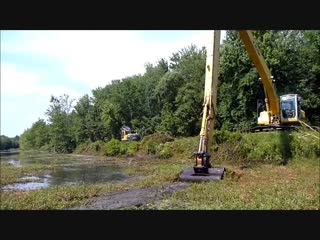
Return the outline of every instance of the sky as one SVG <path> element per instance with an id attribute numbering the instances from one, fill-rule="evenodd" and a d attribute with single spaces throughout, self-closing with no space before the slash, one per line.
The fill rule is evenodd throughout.
<path id="1" fill-rule="evenodd" d="M 145 74 L 145 63 L 155 63 L 162 58 L 169 59 L 172 54 L 191 44 L 201 47 L 207 44 L 209 31 L 205 30 L 85 30 L 1 30 L 1 71 L 1 135 L 12 137 L 21 134 L 39 119 L 47 120 L 45 113 L 49 106 L 51 95 L 58 97 L 66 93 L 76 103 L 79 98 L 87 93 L 90 97 L 92 90 L 110 84 L 112 80 L 119 79 L 138 74 Z M 221 31 L 221 42 L 225 37 L 225 31 Z"/>

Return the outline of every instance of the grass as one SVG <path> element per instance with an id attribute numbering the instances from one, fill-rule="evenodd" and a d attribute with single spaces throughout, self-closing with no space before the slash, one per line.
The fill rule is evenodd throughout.
<path id="1" fill-rule="evenodd" d="M 177 192 L 149 206 L 150 209 L 207 210 L 234 210 L 276 210 L 280 209 L 283 210 L 296 209 L 319 210 L 320 206 L 319 199 L 319 167 L 318 169 L 311 165 L 307 167 L 301 168 L 294 166 L 277 166 L 265 164 L 252 168 L 240 170 L 236 168 L 232 170 L 232 166 L 229 166 L 229 171 L 226 177 L 223 181 L 217 181 L 202 183 L 190 183 L 187 189 Z"/>
<path id="2" fill-rule="evenodd" d="M 1 200 L 1 209 L 12 210 L 40 210 L 59 209 L 63 209 L 71 207 L 84 202 L 89 199 L 97 195 L 100 189 L 99 186 L 91 185 L 72 185 L 68 186 L 64 186 L 50 187 L 49 188 L 30 191 L 7 191 L 2 193 Z"/>
<path id="3" fill-rule="evenodd" d="M 304 135 L 296 133 L 281 136 L 277 133 L 273 134 L 267 133 L 260 135 L 247 134 L 241 135 L 232 135 L 232 133 L 219 133 L 214 140 L 212 161 L 213 165 L 219 165 L 228 169 L 224 180 L 200 183 L 189 183 L 186 189 L 175 192 L 171 195 L 165 196 L 159 201 L 145 205 L 136 209 L 152 209 L 221 210 L 230 210 L 234 209 L 241 210 L 297 210 L 320 210 L 319 148 L 315 142 Z M 57 186 L 29 191 L 5 191 L 1 193 L 1 209 L 64 209 L 79 205 L 85 204 L 93 197 L 101 193 L 126 189 L 174 183 L 183 168 L 193 166 L 194 162 L 192 155 L 193 148 L 197 146 L 197 138 L 180 138 L 163 144 L 173 157 L 161 158 L 157 155 L 146 155 L 138 152 L 135 145 L 132 149 L 135 155 L 125 156 L 105 157 L 103 161 L 99 157 L 99 163 L 113 163 L 123 167 L 125 173 L 136 178 L 131 181 L 114 184 L 90 184 L 66 186 Z M 28 166 L 14 167 L 7 164 L 1 164 L 1 184 L 3 185 L 14 182 L 20 177 L 28 173 L 34 173 L 60 166 L 52 164 L 43 164 L 39 163 Z"/>
<path id="4" fill-rule="evenodd" d="M 262 164 L 242 169 L 238 165 L 229 163 L 221 164 L 228 169 L 224 180 L 201 183 L 189 183 L 186 189 L 174 193 L 170 196 L 165 197 L 161 200 L 144 206 L 139 209 L 176 210 L 230 210 L 234 209 L 241 210 L 293 210 L 297 209 L 302 210 L 319 210 L 320 206 L 319 199 L 319 170 L 318 163 L 319 159 L 302 159 L 300 163 L 296 161 L 285 166 L 266 164 Z M 146 177 L 133 183 L 121 186 L 126 188 L 139 187 L 143 187 L 175 182 L 177 176 L 183 168 L 189 165 L 178 163 L 172 160 L 165 161 L 157 160 L 151 161 L 137 169 L 131 169 L 132 172 L 146 175 Z"/>
<path id="5" fill-rule="evenodd" d="M 26 175 L 29 175 L 34 174 L 48 170 L 53 170 L 61 167 L 62 166 L 50 165 L 44 165 L 39 163 L 26 166 L 16 167 L 11 166 L 10 164 L 2 163 L 1 162 L 0 182 L 0 186 L 6 185 L 8 184 L 17 182 L 17 179 Z"/>
<path id="6" fill-rule="evenodd" d="M 170 196 L 166 196 L 161 200 L 145 206 L 139 209 L 171 209 L 202 210 L 211 209 L 218 210 L 223 209 L 230 210 L 234 209 L 241 210 L 249 209 L 258 210 L 281 209 L 286 210 L 293 209 L 319 210 L 319 168 L 317 168 L 317 160 L 303 159 L 299 167 L 299 163 L 295 162 L 286 166 L 278 166 L 267 164 L 242 169 L 235 165 L 228 163 L 224 165 L 227 169 L 225 180 L 202 183 L 189 183 L 186 189 L 174 193 Z M 172 159 L 167 160 L 159 159 L 153 159 L 142 163 L 138 161 L 130 164 L 131 167 L 126 170 L 128 174 L 143 176 L 131 182 L 114 184 L 99 184 L 64 186 L 57 186 L 44 189 L 29 191 L 8 191 L 2 193 L 1 209 L 63 209 L 83 204 L 100 193 L 139 187 L 145 187 L 175 182 L 178 175 L 183 168 L 190 165 L 176 162 Z"/>

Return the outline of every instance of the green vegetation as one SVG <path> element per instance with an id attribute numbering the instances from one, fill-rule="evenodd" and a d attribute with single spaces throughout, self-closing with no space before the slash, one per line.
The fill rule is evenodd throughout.
<path id="1" fill-rule="evenodd" d="M 260 163 L 279 165 L 285 165 L 291 160 L 303 158 L 310 158 L 312 159 L 320 157 L 319 149 L 320 149 L 318 136 L 320 135 L 309 130 L 305 130 L 289 132 L 273 132 L 251 133 L 228 132 L 216 130 L 213 136 L 213 158 L 217 161 L 227 161 L 236 162 L 239 164 L 247 165 L 262 164 Z"/>
<path id="2" fill-rule="evenodd" d="M 105 143 L 103 141 L 99 140 L 95 142 L 88 142 L 80 143 L 73 152 L 74 153 L 82 154 L 99 155 L 103 155 L 103 153 L 102 151 Z"/>
<path id="3" fill-rule="evenodd" d="M 19 136 L 13 137 L 15 138 L 10 138 L 4 135 L 1 135 L 0 138 L 0 150 L 8 150 L 14 148 L 19 148 Z"/>
<path id="4" fill-rule="evenodd" d="M 127 168 L 127 174 L 143 177 L 131 182 L 112 185 L 88 185 L 52 187 L 28 192 L 20 191 L 10 191 L 2 193 L 1 209 L 61 209 L 82 203 L 97 193 L 133 187 L 143 187 L 175 182 L 182 168 L 194 165 L 193 152 L 197 150 L 200 128 L 205 72 L 205 47 L 199 49 L 192 45 L 173 53 L 169 60 L 161 59 L 155 64 L 145 64 L 145 74 L 113 80 L 111 84 L 92 90 L 92 98 L 85 94 L 73 105 L 74 100 L 67 95 L 52 97 L 46 113 L 48 120 L 39 119 L 19 137 L 19 145 L 22 150 L 43 150 L 61 153 L 81 153 L 107 156 Z M 149 207 L 153 209 L 319 209 L 319 134 L 308 130 L 297 132 L 246 133 L 242 134 L 239 130 L 254 126 L 257 120 L 257 101 L 264 100 L 264 92 L 257 73 L 240 39 L 238 31 L 227 31 L 227 37 L 221 47 L 217 107 L 211 151 L 213 164 L 227 167 L 227 175 L 224 181 L 199 184 L 190 184 L 187 189 L 174 194 Z M 297 93 L 303 97 L 302 106 L 311 125 L 320 125 L 320 116 L 318 110 L 320 106 L 319 90 L 320 68 L 320 30 L 296 30 L 260 30 L 252 32 L 262 53 L 275 79 L 278 94 Z M 11 166 L 1 165 L 1 184 L 12 183 L 26 172 L 41 171 L 50 166 L 15 169 Z M 120 142 L 120 129 L 122 125 L 129 125 L 134 132 L 138 132 L 144 138 L 139 142 Z M 13 147 L 7 137 L 1 135 L 1 150 Z M 134 157 L 128 163 L 127 156 Z"/>
<path id="5" fill-rule="evenodd" d="M 110 141 L 105 144 L 105 151 L 106 155 L 113 156 L 118 155 L 123 152 L 120 150 L 124 149 L 120 147 L 124 145 L 125 144 L 121 144 L 121 142 L 119 140 L 115 139 L 111 139 Z"/>
<path id="6" fill-rule="evenodd" d="M 25 210 L 35 209 L 39 210 L 58 209 L 64 209 L 83 202 L 88 199 L 97 195 L 99 188 L 96 186 L 78 185 L 80 186 L 64 186 L 52 187 L 45 189 L 38 190 L 26 192 L 27 191 L 13 191 L 3 192 L 2 195 L 1 209 L 5 209 L 10 210 L 14 209 Z"/>
<path id="7" fill-rule="evenodd" d="M 33 123 L 32 127 L 29 129 L 23 132 L 19 139 L 20 147 L 23 150 L 38 149 L 45 148 L 49 143 L 49 128 L 44 120 L 40 119 L 37 122 Z"/>
<path id="8" fill-rule="evenodd" d="M 319 209 L 319 181 L 320 171 L 319 167 L 320 151 L 318 139 L 311 136 L 314 132 L 305 130 L 300 132 L 241 133 L 215 130 L 212 147 L 212 162 L 214 166 L 224 166 L 227 171 L 224 180 L 216 182 L 200 183 L 190 183 L 185 190 L 178 191 L 154 203 L 149 203 L 140 207 L 139 209 Z M 72 186 L 58 186 L 29 191 L 2 191 L 2 197 L 1 209 L 63 209 L 83 204 L 98 194 L 112 191 L 174 183 L 183 168 L 190 167 L 195 163 L 191 153 L 197 149 L 198 137 L 180 138 L 174 139 L 166 134 L 152 134 L 142 142 L 121 142 L 115 139 L 106 144 L 97 154 L 106 154 L 109 150 L 113 158 L 99 159 L 99 163 L 105 162 L 120 165 L 128 175 L 135 177 L 132 181 L 114 184 L 83 184 Z M 14 167 L 8 164 L 1 164 L 1 184 L 3 185 L 15 182 L 22 176 L 61 167 L 60 163 L 52 162 L 52 164 L 39 163 L 28 166 Z M 158 142 L 153 155 L 144 151 L 152 141 Z M 127 159 L 128 153 L 134 158 Z"/>
<path id="9" fill-rule="evenodd" d="M 47 112 L 48 122 L 40 119 L 22 134 L 19 142 L 22 149 L 43 149 L 64 153 L 68 153 L 81 149 L 94 153 L 94 148 L 85 149 L 92 143 L 99 141 L 98 148 L 106 148 L 101 145 L 113 139 L 120 139 L 120 129 L 122 125 L 127 125 L 144 137 L 157 132 L 162 132 L 174 137 L 189 137 L 198 135 L 200 130 L 205 72 L 206 52 L 204 46 L 200 49 L 192 45 L 183 48 L 172 55 L 169 60 L 161 59 L 155 64 L 146 63 L 144 75 L 135 75 L 121 79 L 113 80 L 111 84 L 92 90 L 92 98 L 85 94 L 73 105 L 74 100 L 65 95 L 57 97 L 52 96 Z M 317 110 L 320 106 L 319 90 L 320 68 L 319 48 L 320 40 L 320 30 L 295 31 L 288 30 L 252 31 L 260 49 L 276 81 L 276 88 L 279 95 L 290 93 L 299 93 L 302 97 L 302 107 L 311 125 L 320 125 L 320 116 Z M 257 117 L 257 101 L 264 100 L 264 92 L 257 73 L 239 37 L 238 31 L 227 31 L 226 39 L 221 46 L 218 91 L 218 105 L 214 128 L 229 131 L 245 129 L 256 125 Z M 160 152 L 150 143 L 145 150 L 149 153 Z M 168 155 L 168 150 L 163 150 L 163 155 Z M 117 151 L 126 152 L 125 148 L 120 150 L 113 149 Z"/>
<path id="10" fill-rule="evenodd" d="M 320 210 L 319 199 L 319 169 L 315 168 L 316 164 L 301 169 L 301 168 L 289 166 L 284 167 L 268 165 L 263 165 L 258 167 L 241 170 L 238 169 L 234 170 L 230 169 L 223 181 L 219 182 L 195 183 L 189 184 L 186 189 L 174 193 L 170 196 L 144 207 L 146 209 L 152 209 L 205 210 L 218 210 L 222 209 L 227 210 L 286 210 L 291 209 L 302 210 L 307 209 Z"/>
<path id="11" fill-rule="evenodd" d="M 36 174 L 37 172 L 41 172 L 47 170 L 52 170 L 56 168 L 59 168 L 59 166 L 52 164 L 34 164 L 17 168 L 5 163 L 1 163 L 1 167 L 0 186 L 3 186 L 12 183 L 16 183 L 17 179 L 27 174 Z"/>

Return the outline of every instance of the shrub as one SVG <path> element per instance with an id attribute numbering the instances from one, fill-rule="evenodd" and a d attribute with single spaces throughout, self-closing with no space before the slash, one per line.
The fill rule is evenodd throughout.
<path id="1" fill-rule="evenodd" d="M 151 154 L 156 154 L 157 152 L 157 146 L 164 143 L 169 142 L 174 140 L 175 139 L 171 136 L 165 133 L 158 132 L 153 134 L 152 134 L 145 137 L 143 139 L 141 142 L 141 146 L 144 153 Z"/>
<path id="2" fill-rule="evenodd" d="M 120 154 L 121 150 L 121 145 L 120 147 L 121 142 L 119 140 L 115 139 L 112 139 L 109 141 L 104 145 L 105 155 L 110 156 L 114 156 Z"/>
<path id="3" fill-rule="evenodd" d="M 229 141 L 240 141 L 242 137 L 241 133 L 239 132 L 231 132 L 224 130 L 214 130 L 212 140 L 213 144 L 220 144 Z"/>
<path id="4" fill-rule="evenodd" d="M 166 144 L 162 145 L 163 144 L 159 145 L 158 150 L 159 158 L 163 159 L 167 159 L 173 156 L 173 154 L 171 153 L 169 145 Z"/>
<path id="5" fill-rule="evenodd" d="M 316 137 L 319 137 L 319 134 L 304 130 L 306 131 L 300 131 L 293 134 L 293 139 L 291 143 L 291 151 L 293 155 L 297 158 L 303 157 L 304 158 L 312 158 L 319 157 L 320 155 L 320 150 L 319 139 Z"/>
<path id="6" fill-rule="evenodd" d="M 129 142 L 127 151 L 129 154 L 133 154 L 137 152 L 139 149 L 140 143 L 135 141 L 130 141 L 132 142 Z"/>

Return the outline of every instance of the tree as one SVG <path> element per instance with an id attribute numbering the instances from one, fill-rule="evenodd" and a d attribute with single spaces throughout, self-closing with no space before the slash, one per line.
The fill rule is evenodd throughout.
<path id="1" fill-rule="evenodd" d="M 177 135 L 184 136 L 193 136 L 199 134 L 200 130 L 200 124 L 202 107 L 203 97 L 203 91 L 199 91 L 199 83 L 197 84 L 188 83 L 180 88 L 175 99 L 175 103 L 177 108 L 174 114 L 176 121 L 175 123 L 177 127 Z"/>
<path id="2" fill-rule="evenodd" d="M 42 119 L 38 119 L 38 121 L 34 122 L 30 128 L 24 131 L 20 137 L 19 142 L 21 149 L 25 150 L 32 149 L 37 149 L 37 150 L 44 146 L 49 144 L 50 140 L 49 135 L 49 128 L 45 121 Z"/>
<path id="3" fill-rule="evenodd" d="M 167 109 L 169 105 L 170 106 L 172 107 L 166 110 L 170 111 L 174 111 L 175 110 L 175 106 L 174 102 L 178 91 L 181 86 L 183 83 L 183 79 L 180 73 L 178 72 L 168 72 L 162 76 L 159 81 L 155 88 L 155 94 L 157 98 L 157 102 L 159 109 L 163 110 L 162 109 L 165 104 Z"/>
<path id="4" fill-rule="evenodd" d="M 298 82 L 297 89 L 298 93 L 303 97 L 302 105 L 307 117 L 312 125 L 320 126 L 320 113 L 319 115 L 320 101 L 319 93 L 320 91 L 320 30 L 309 30 L 303 32 L 303 40 L 300 46 L 300 54 L 298 58 L 299 62 L 299 66 L 298 69 L 304 74 L 300 78 Z"/>
<path id="5" fill-rule="evenodd" d="M 10 138 L 4 135 L 1 135 L 0 138 L 0 150 L 7 150 L 11 148 L 12 148 L 12 142 Z"/>
<path id="6" fill-rule="evenodd" d="M 69 99 L 68 95 L 64 94 L 63 96 L 57 97 L 52 96 L 50 100 L 51 104 L 47 110 L 46 115 L 47 113 L 50 125 L 49 131 L 50 135 L 50 143 L 54 148 L 56 152 L 63 153 L 68 153 L 72 151 L 76 146 L 74 137 L 72 131 L 72 123 L 71 118 L 72 102 L 75 100 Z"/>
<path id="7" fill-rule="evenodd" d="M 120 113 L 120 109 L 119 105 L 116 104 L 108 101 L 105 101 L 105 103 L 102 109 L 101 118 L 105 127 L 106 133 L 108 140 L 112 140 L 110 139 L 115 138 L 119 139 L 120 137 L 120 129 L 122 125 L 121 117 Z"/>
<path id="8" fill-rule="evenodd" d="M 77 144 L 88 141 L 95 142 L 93 141 L 101 140 L 101 135 L 103 135 L 100 128 L 101 120 L 96 108 L 93 103 L 93 99 L 86 94 L 82 97 L 78 101 L 74 108 L 75 110 L 71 113 L 72 125 L 72 131 L 74 135 Z"/>

